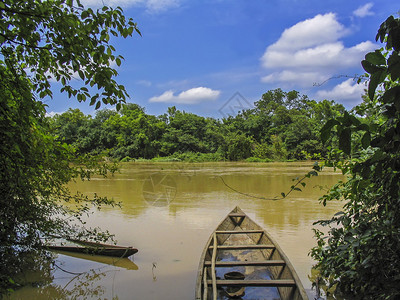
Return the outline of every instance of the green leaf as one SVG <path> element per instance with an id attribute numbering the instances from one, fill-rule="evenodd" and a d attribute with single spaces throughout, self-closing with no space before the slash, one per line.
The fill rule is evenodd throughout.
<path id="1" fill-rule="evenodd" d="M 339 135 L 339 149 L 344 151 L 345 154 L 350 155 L 351 151 L 351 129 L 349 128 L 346 128 L 342 129 Z"/>
<path id="2" fill-rule="evenodd" d="M 395 103 L 400 101 L 400 86 L 396 86 L 388 90 L 386 90 L 382 97 L 383 103 Z"/>
<path id="3" fill-rule="evenodd" d="M 378 85 L 383 82 L 386 76 L 386 72 L 384 70 L 380 70 L 380 71 L 373 73 L 371 76 L 368 87 L 368 94 L 370 99 L 373 100 L 374 98 L 375 92 Z"/>
<path id="4" fill-rule="evenodd" d="M 357 126 L 357 130 L 361 130 L 368 131 L 370 130 L 370 128 L 368 124 L 362 123 L 364 124 L 359 124 L 361 125 Z"/>
<path id="5" fill-rule="evenodd" d="M 78 73 L 81 79 L 84 80 L 85 79 L 84 72 L 82 70 L 78 70 Z"/>
<path id="6" fill-rule="evenodd" d="M 372 161 L 373 163 L 378 161 L 382 159 L 384 156 L 384 155 L 383 151 L 379 149 L 380 150 L 377 150 L 374 154 L 371 159 L 371 163 Z"/>
<path id="7" fill-rule="evenodd" d="M 392 53 L 388 60 L 388 72 L 390 75 L 392 80 L 394 81 L 398 79 L 400 79 L 400 57 L 398 53 L 396 51 Z"/>
<path id="8" fill-rule="evenodd" d="M 366 131 L 368 132 L 365 132 L 361 140 L 362 147 L 365 149 L 369 147 L 371 142 L 371 137 L 370 132 Z"/>
<path id="9" fill-rule="evenodd" d="M 95 97 L 92 97 L 90 102 L 90 106 L 94 105 L 96 103 L 97 97 L 93 96 Z"/>
<path id="10" fill-rule="evenodd" d="M 348 127 L 352 126 L 352 125 L 356 126 L 356 127 L 360 125 L 361 123 L 355 116 L 350 114 L 346 111 L 345 110 L 343 116 L 338 118 L 338 122 L 339 120 L 341 122 L 343 126 Z"/>
<path id="11" fill-rule="evenodd" d="M 386 64 L 386 60 L 382 53 L 378 50 L 376 50 L 373 52 L 367 53 L 365 57 L 366 60 L 373 65 L 384 65 Z"/>
<path id="12" fill-rule="evenodd" d="M 376 72 L 380 70 L 380 68 L 370 62 L 366 60 L 364 60 L 361 62 L 362 66 L 367 73 L 371 74 Z"/>
<path id="13" fill-rule="evenodd" d="M 318 173 L 315 171 L 310 171 L 308 174 L 311 176 L 318 176 Z"/>
<path id="14" fill-rule="evenodd" d="M 321 132 L 321 137 L 322 143 L 324 143 L 329 139 L 331 132 L 332 128 L 335 126 L 340 124 L 337 120 L 333 119 L 331 119 L 327 121 L 327 122 L 322 128 L 320 132 Z"/>
<path id="15" fill-rule="evenodd" d="M 84 19 L 88 17 L 89 16 L 89 12 L 87 10 L 83 10 L 81 14 L 81 18 Z"/>
<path id="16" fill-rule="evenodd" d="M 344 215 L 344 212 L 342 211 L 340 211 L 336 213 L 333 215 L 336 216 Z"/>

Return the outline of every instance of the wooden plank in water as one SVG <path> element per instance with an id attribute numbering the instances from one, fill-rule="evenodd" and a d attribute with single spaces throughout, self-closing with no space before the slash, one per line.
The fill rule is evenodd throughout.
<path id="1" fill-rule="evenodd" d="M 217 280 L 216 283 L 219 286 L 238 286 L 269 287 L 295 287 L 296 285 L 295 281 L 294 280 L 286 279 L 282 279 L 280 280 Z M 212 280 L 207 280 L 207 284 L 210 285 L 212 284 Z"/>
<path id="2" fill-rule="evenodd" d="M 231 213 L 227 216 L 232 217 L 246 217 L 246 214 L 242 213 Z"/>
<path id="3" fill-rule="evenodd" d="M 244 266 L 283 266 L 286 264 L 284 260 L 268 260 L 266 261 L 216 261 L 215 263 L 215 267 L 225 267 Z M 207 266 L 211 266 L 213 262 L 209 261 L 205 261 L 204 265 Z"/>
<path id="4" fill-rule="evenodd" d="M 213 299 L 216 300 L 217 300 L 217 294 L 216 275 L 216 270 L 215 272 L 216 262 L 217 244 L 217 236 L 214 232 L 213 241 L 213 243 L 214 247 L 212 256 L 211 269 L 212 283 L 213 295 Z"/>
<path id="5" fill-rule="evenodd" d="M 219 230 L 214 232 L 217 234 L 245 234 L 260 233 L 264 233 L 264 231 L 262 230 L 230 230 L 223 231 Z"/>
<path id="6" fill-rule="evenodd" d="M 203 300 L 207 300 L 208 296 L 208 292 L 207 275 L 207 270 L 208 269 L 204 268 L 203 277 L 203 283 L 204 287 L 203 294 Z"/>
<path id="7" fill-rule="evenodd" d="M 275 246 L 272 244 L 259 244 L 257 245 L 253 244 L 251 245 L 219 245 L 217 248 L 221 250 L 236 250 L 249 249 L 253 250 L 254 249 L 275 249 Z M 213 246 L 210 246 L 210 249 L 213 249 Z"/>
<path id="8" fill-rule="evenodd" d="M 232 213 L 230 214 L 229 215 L 230 219 L 235 225 L 236 226 L 241 226 L 241 225 L 243 221 L 246 217 L 246 215 L 241 213 Z"/>

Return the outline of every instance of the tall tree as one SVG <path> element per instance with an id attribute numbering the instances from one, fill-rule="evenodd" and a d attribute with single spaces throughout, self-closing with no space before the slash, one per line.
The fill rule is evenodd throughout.
<path id="1" fill-rule="evenodd" d="M 30 0 L 26 1 L 6 0 L 0 2 L 0 184 L 0 258 L 1 262 L 0 279 L 0 295 L 15 283 L 16 274 L 23 269 L 22 264 L 26 253 L 31 253 L 42 243 L 41 238 L 51 234 L 64 236 L 90 233 L 83 228 L 77 229 L 62 216 L 67 214 L 79 221 L 80 213 L 87 210 L 90 204 L 110 204 L 109 199 L 96 198 L 90 200 L 79 196 L 71 196 L 65 186 L 70 179 L 76 177 L 86 178 L 94 171 L 105 172 L 105 168 L 100 165 L 93 164 L 84 169 L 73 167 L 69 164 L 75 158 L 72 149 L 49 135 L 49 125 L 45 116 L 45 106 L 39 99 L 52 95 L 50 82 L 55 79 L 62 84 L 61 91 L 76 97 L 78 101 L 89 100 L 91 105 L 100 107 L 101 103 L 114 104 L 119 108 L 128 96 L 124 87 L 117 84 L 114 78 L 118 73 L 112 68 L 112 62 L 119 66 L 123 57 L 114 54 L 115 49 L 109 42 L 111 36 L 129 37 L 134 31 L 139 32 L 132 19 L 126 19 L 121 8 L 104 7 L 96 11 L 83 7 L 79 1 L 65 0 Z M 60 200 L 76 202 L 76 210 L 63 205 Z M 81 78 L 81 85 L 71 83 L 71 78 Z"/>

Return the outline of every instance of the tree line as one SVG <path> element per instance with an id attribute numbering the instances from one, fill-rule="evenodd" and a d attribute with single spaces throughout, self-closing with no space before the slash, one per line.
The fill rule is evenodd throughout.
<path id="1" fill-rule="evenodd" d="M 250 161 L 295 160 L 319 157 L 326 154 L 327 150 L 321 140 L 319 131 L 327 120 L 340 116 L 346 111 L 344 106 L 333 101 L 324 100 L 319 102 L 312 100 L 296 91 L 285 92 L 280 89 L 267 91 L 255 104 L 253 108 L 244 110 L 235 115 L 220 119 L 205 117 L 179 110 L 175 106 L 169 107 L 166 113 L 157 116 L 146 114 L 144 107 L 131 103 L 122 105 L 122 109 L 118 111 L 107 109 L 97 111 L 94 117 L 84 114 L 78 109 L 70 109 L 66 112 L 51 117 L 51 127 L 58 140 L 74 147 L 78 154 L 103 153 L 118 160 L 128 161 L 135 159 L 210 161 L 228 160 L 233 161 L 246 160 Z"/>

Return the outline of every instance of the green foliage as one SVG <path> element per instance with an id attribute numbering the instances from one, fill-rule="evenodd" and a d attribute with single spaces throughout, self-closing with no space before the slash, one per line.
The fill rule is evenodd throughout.
<path id="1" fill-rule="evenodd" d="M 266 158 L 261 158 L 252 156 L 252 157 L 247 158 L 245 161 L 248 162 L 270 162 L 274 160 Z"/>
<path id="2" fill-rule="evenodd" d="M 120 64 L 124 57 L 114 54 L 115 49 L 109 42 L 112 36 L 130 37 L 134 31 L 139 32 L 132 19 L 126 19 L 120 7 L 113 9 L 107 6 L 95 11 L 90 8 L 86 9 L 77 1 L 56 0 L 52 1 L 37 1 L 31 0 L 25 1 L 5 0 L 0 7 L 0 37 L 1 53 L 8 67 L 18 65 L 23 70 L 31 73 L 32 90 L 41 98 L 53 95 L 50 86 L 50 82 L 53 78 L 62 84 L 61 91 L 66 92 L 69 97 L 74 96 L 79 102 L 87 100 L 98 109 L 102 104 L 117 104 L 117 109 L 127 97 L 126 89 L 112 78 L 117 75 L 117 71 L 111 67 L 112 63 Z M 70 81 L 79 77 L 82 81 L 82 86 L 78 87 Z M 86 86 L 96 87 L 99 92 L 91 93 Z"/>
<path id="3" fill-rule="evenodd" d="M 339 141 L 338 149 L 331 150 L 326 164 L 339 169 L 348 177 L 346 181 L 337 183 L 322 199 L 323 204 L 333 199 L 344 200 L 345 204 L 342 211 L 335 214 L 332 219 L 316 222 L 330 228 L 326 235 L 319 230 L 315 231 L 318 244 L 312 251 L 312 256 L 319 262 L 316 267 L 327 282 L 332 286 L 336 285 L 336 293 L 350 299 L 398 299 L 400 295 L 399 289 L 400 283 L 400 149 L 400 66 L 399 62 L 400 38 L 400 20 L 390 17 L 380 26 L 376 39 L 386 43 L 386 47 L 367 54 L 361 64 L 369 75 L 368 98 L 364 98 L 364 103 L 353 110 L 365 118 L 361 121 L 347 112 L 341 117 L 328 121 L 321 131 L 322 140 L 327 141 L 335 128 Z M 355 141 L 362 147 L 351 146 Z M 381 87 L 382 92 L 376 90 Z"/>
<path id="4" fill-rule="evenodd" d="M 70 110 L 58 116 L 53 116 L 54 133 L 62 141 L 74 146 L 78 153 L 100 153 L 105 151 L 114 158 L 127 160 L 140 158 L 149 159 L 160 157 L 168 157 L 184 153 L 217 154 L 209 156 L 212 161 L 217 157 L 230 160 L 242 160 L 252 156 L 260 159 L 277 160 L 316 158 L 325 155 L 327 151 L 323 145 L 318 133 L 323 123 L 330 117 L 338 116 L 345 110 L 343 106 L 327 100 L 317 102 L 309 99 L 305 96 L 299 96 L 297 91 L 285 92 L 278 89 L 265 93 L 253 109 L 244 110 L 235 117 L 229 117 L 221 120 L 204 117 L 178 110 L 174 107 L 169 107 L 167 113 L 160 116 L 154 116 L 146 114 L 144 108 L 132 103 L 123 105 L 120 112 L 105 110 L 97 112 L 95 118 L 85 116 L 78 110 Z M 192 159 L 197 162 L 197 157 Z"/>
<path id="5" fill-rule="evenodd" d="M 197 152 L 197 153 L 190 152 L 178 153 L 178 152 L 168 157 L 163 159 L 165 161 L 174 161 L 195 162 L 205 162 L 220 161 L 224 161 L 225 159 L 222 153 L 218 152 L 214 153 L 201 153 Z M 159 157 L 156 161 L 161 161 Z"/>
<path id="6" fill-rule="evenodd" d="M 253 140 L 251 138 L 244 136 L 246 135 L 241 134 L 234 137 L 229 140 L 228 148 L 227 149 L 227 158 L 232 161 L 244 160 L 245 159 L 251 156 Z"/>
<path id="7" fill-rule="evenodd" d="M 168 125 L 162 139 L 162 152 L 169 155 L 178 151 L 181 152 L 206 152 L 207 147 L 205 142 L 206 134 L 206 126 L 207 122 L 205 118 L 191 113 L 182 112 L 173 108 L 173 112 L 170 116 Z"/>
<path id="8" fill-rule="evenodd" d="M 261 160 L 264 159 L 268 159 L 273 160 L 275 156 L 275 153 L 272 145 L 267 143 L 256 143 L 252 152 L 253 156 L 253 158 L 256 158 Z"/>
<path id="9" fill-rule="evenodd" d="M 97 208 L 104 204 L 115 205 L 114 201 L 94 195 L 91 199 L 80 194 L 72 195 L 64 185 L 74 178 L 88 179 L 95 173 L 105 176 L 108 171 L 114 171 L 114 166 L 106 164 L 99 156 L 77 156 L 76 147 L 81 155 L 98 148 L 99 144 L 91 148 L 96 132 L 86 129 L 101 120 L 101 116 L 93 121 L 78 110 L 71 110 L 53 121 L 45 117 L 45 106 L 39 99 L 52 95 L 50 82 L 55 80 L 62 84 L 61 90 L 79 101 L 89 100 L 97 109 L 102 104 L 116 104 L 119 108 L 127 96 L 126 90 L 113 79 L 118 74 L 111 66 L 114 62 L 119 66 L 123 57 L 114 54 L 115 49 L 109 42 L 111 36 L 131 36 L 134 31 L 139 32 L 131 19 L 125 19 L 121 8 L 104 7 L 96 11 L 84 8 L 79 1 L 64 0 L 46 1 L 23 1 L 5 0 L 0 3 L 0 191 L 0 258 L 1 262 L 0 279 L 0 295 L 19 285 L 17 274 L 24 270 L 24 263 L 34 253 L 45 259 L 45 253 L 39 250 L 43 238 L 53 235 L 65 237 L 81 237 L 104 239 L 110 237 L 109 233 L 83 227 L 81 216 L 88 213 L 92 207 Z M 80 77 L 82 86 L 75 79 L 73 85 L 71 79 Z M 54 136 L 53 131 L 58 131 L 63 137 Z"/>
<path id="10" fill-rule="evenodd" d="M 0 291 L 4 291 L 7 287 L 9 280 L 22 270 L 23 261 L 28 253 L 35 251 L 37 246 L 41 244 L 41 237 L 52 235 L 67 236 L 85 235 L 89 233 L 85 228 L 75 228 L 69 221 L 79 224 L 81 213 L 86 213 L 91 205 L 114 204 L 110 200 L 96 197 L 92 200 L 78 195 L 70 195 L 64 184 L 76 177 L 87 178 L 94 172 L 105 173 L 108 167 L 90 163 L 84 159 L 77 161 L 71 147 L 65 144 L 57 142 L 55 138 L 48 134 L 49 124 L 44 116 L 45 112 L 44 105 L 32 97 L 30 82 L 23 76 L 16 77 L 4 66 L 0 64 L 0 75 L 2 79 L 0 87 L 0 92 L 3 96 L 0 105 L 0 169 L 1 194 L 0 225 L 0 237 L 1 241 L 0 256 L 2 263 Z M 73 168 L 68 164 L 73 161 L 80 163 L 85 162 L 86 168 Z M 69 201 L 76 204 L 74 208 L 63 206 L 60 200 Z M 65 215 L 71 215 L 70 220 L 66 221 Z"/>
<path id="11" fill-rule="evenodd" d="M 282 141 L 280 137 L 276 135 L 272 135 L 274 136 L 271 136 L 272 148 L 273 157 L 274 159 L 283 160 L 287 158 L 287 150 L 285 145 Z"/>

